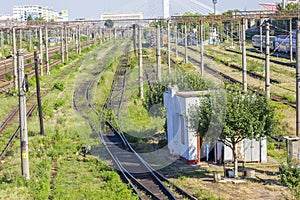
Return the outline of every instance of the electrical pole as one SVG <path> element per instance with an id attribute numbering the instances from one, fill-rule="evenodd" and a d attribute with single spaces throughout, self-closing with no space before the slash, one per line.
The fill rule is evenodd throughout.
<path id="1" fill-rule="evenodd" d="M 214 15 L 216 15 L 216 8 L 217 0 L 212 0 L 214 7 Z"/>
<path id="2" fill-rule="evenodd" d="M 168 19 L 167 24 L 167 28 L 168 42 L 168 74 L 170 74 L 171 63 L 170 54 L 171 50 L 170 43 L 170 23 Z"/>
<path id="3" fill-rule="evenodd" d="M 22 50 L 17 51 L 18 67 L 18 76 L 19 82 L 18 80 L 19 100 L 19 112 L 20 132 L 20 136 L 21 156 L 21 167 L 22 175 L 28 180 L 30 179 L 29 166 L 28 142 L 27 126 L 26 115 L 26 96 L 25 91 L 24 70 L 24 63 L 23 58 L 24 58 Z"/>
<path id="4" fill-rule="evenodd" d="M 22 49 L 22 31 L 20 28 L 19 33 L 19 49 Z"/>
<path id="5" fill-rule="evenodd" d="M 241 23 L 242 33 L 242 64 L 243 72 L 242 72 L 243 90 L 245 93 L 247 90 L 247 70 L 246 53 L 246 38 L 245 23 L 245 19 L 242 19 L 242 25 Z"/>
<path id="6" fill-rule="evenodd" d="M 133 25 L 133 41 L 134 53 L 136 56 L 136 26 L 138 25 L 134 24 Z"/>
<path id="7" fill-rule="evenodd" d="M 184 29 L 185 39 L 185 62 L 187 65 L 188 61 L 188 49 L 187 45 L 188 47 L 187 34 L 187 25 L 185 21 L 184 27 L 185 31 Z"/>
<path id="8" fill-rule="evenodd" d="M 12 29 L 12 40 L 13 46 L 12 50 L 13 62 L 13 68 L 14 84 L 14 85 L 15 90 L 18 86 L 18 80 L 17 75 L 18 77 L 17 64 L 17 59 L 16 52 L 17 54 L 16 45 L 16 30 L 14 26 Z"/>
<path id="9" fill-rule="evenodd" d="M 200 21 L 200 27 L 199 25 L 200 29 L 200 54 L 201 70 L 201 74 L 203 77 L 204 73 L 204 48 L 203 41 L 204 33 L 203 35 L 204 30 L 203 21 Z"/>
<path id="10" fill-rule="evenodd" d="M 40 52 L 40 59 L 39 57 L 40 64 L 41 70 L 40 68 L 41 72 L 41 76 L 43 76 L 43 54 L 42 39 L 42 29 L 40 26 L 39 31 L 39 38 Z"/>
<path id="11" fill-rule="evenodd" d="M 45 63 L 46 61 L 46 71 L 47 75 L 50 75 L 50 71 L 49 60 L 48 43 L 48 28 L 46 25 L 45 30 L 45 47 L 46 59 Z"/>
<path id="12" fill-rule="evenodd" d="M 40 85 L 38 69 L 38 56 L 36 50 L 34 53 L 35 72 L 36 80 L 37 99 L 39 115 L 40 127 L 40 134 L 43 135 L 44 135 L 44 131 L 43 118 L 42 109 L 41 100 L 40 89 Z"/>
<path id="13" fill-rule="evenodd" d="M 142 55 L 143 57 L 142 52 L 142 28 L 139 24 L 138 29 L 138 51 L 139 67 L 139 91 L 140 97 L 141 99 L 145 98 L 143 96 L 143 60 Z"/>
<path id="14" fill-rule="evenodd" d="M 266 64 L 265 69 L 265 88 L 266 96 L 269 100 L 270 98 L 270 29 L 269 22 L 267 22 L 266 25 L 266 38 L 265 36 L 266 42 L 265 40 L 266 45 L 266 49 L 265 60 Z"/>
<path id="15" fill-rule="evenodd" d="M 161 51 L 160 44 L 161 46 L 160 37 L 160 27 L 158 24 L 156 27 L 156 61 L 157 69 L 156 76 L 158 81 L 160 82 L 161 80 Z"/>
<path id="16" fill-rule="evenodd" d="M 263 24 L 263 20 L 261 18 L 260 23 L 260 51 L 263 52 L 263 35 L 262 37 L 263 32 L 262 28 Z"/>
<path id="17" fill-rule="evenodd" d="M 4 47 L 4 42 L 3 31 L 0 31 L 0 35 L 1 45 L 1 49 L 5 48 Z M 4 56 L 4 55 L 3 54 L 3 56 Z"/>
<path id="18" fill-rule="evenodd" d="M 29 29 L 29 49 L 31 52 L 32 48 L 32 31 L 33 30 Z"/>
<path id="19" fill-rule="evenodd" d="M 60 37 L 61 41 L 60 45 L 61 43 L 61 51 L 60 49 L 61 53 L 61 62 L 64 63 L 64 30 L 62 26 L 61 31 L 61 36 Z"/>
<path id="20" fill-rule="evenodd" d="M 296 43 L 297 47 L 296 56 L 296 136 L 299 137 L 300 137 L 300 102 L 300 67 L 300 29 L 299 31 L 300 25 L 298 20 L 297 29 L 297 34 Z"/>
<path id="21" fill-rule="evenodd" d="M 175 22 L 174 27 L 175 41 L 175 57 L 178 58 L 178 32 L 177 25 Z"/>
<path id="22" fill-rule="evenodd" d="M 289 43 L 290 57 L 290 62 L 293 62 L 293 39 L 292 24 L 292 19 L 290 19 L 290 31 L 289 36 L 290 40 Z"/>
<path id="23" fill-rule="evenodd" d="M 64 41 L 65 39 L 65 47 L 66 61 L 68 61 L 69 54 L 68 51 L 68 29 L 65 25 L 64 27 L 65 37 Z M 94 36 L 95 38 L 95 35 Z"/>

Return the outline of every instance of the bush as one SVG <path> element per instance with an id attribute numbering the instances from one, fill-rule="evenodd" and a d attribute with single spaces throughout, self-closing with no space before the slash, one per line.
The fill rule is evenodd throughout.
<path id="1" fill-rule="evenodd" d="M 64 83 L 60 82 L 56 82 L 53 87 L 55 89 L 62 91 L 66 88 L 65 87 Z"/>
<path id="2" fill-rule="evenodd" d="M 286 184 L 289 189 L 290 189 L 292 196 L 293 199 L 300 199 L 300 170 L 299 166 L 290 164 L 286 165 L 281 165 L 279 169 L 280 173 L 281 182 L 284 184 Z"/>

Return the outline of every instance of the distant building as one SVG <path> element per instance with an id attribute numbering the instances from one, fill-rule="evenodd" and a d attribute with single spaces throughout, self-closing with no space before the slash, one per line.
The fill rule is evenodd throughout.
<path id="1" fill-rule="evenodd" d="M 0 20 L 12 20 L 13 18 L 13 16 L 11 15 L 1 15 L 0 18 Z"/>
<path id="2" fill-rule="evenodd" d="M 107 20 L 111 20 L 115 21 L 114 24 L 115 27 L 121 27 L 128 26 L 133 24 L 135 20 L 139 20 L 143 19 L 143 17 L 142 13 L 138 12 L 134 12 L 132 13 L 102 13 L 100 16 L 100 20 L 106 21 Z"/>
<path id="3" fill-rule="evenodd" d="M 15 19 L 19 21 L 27 21 L 27 20 L 30 15 L 32 19 L 39 18 L 41 17 L 47 21 L 68 21 L 68 12 L 67 10 L 63 10 L 63 11 L 59 13 L 50 8 L 34 5 L 23 5 L 21 6 L 14 6 L 13 9 L 13 19 Z"/>
<path id="4" fill-rule="evenodd" d="M 142 13 L 138 12 L 133 12 L 135 13 L 102 13 L 100 16 L 100 20 L 108 20 L 108 19 L 117 21 L 120 20 L 136 20 L 143 19 L 143 17 Z"/>
<path id="5" fill-rule="evenodd" d="M 69 20 L 68 17 L 68 10 L 62 10 L 62 11 L 58 13 L 57 20 L 58 21 L 68 21 Z"/>

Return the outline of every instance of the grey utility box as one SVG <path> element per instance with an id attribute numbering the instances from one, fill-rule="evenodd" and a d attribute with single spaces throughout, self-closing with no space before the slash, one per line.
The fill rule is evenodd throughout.
<path id="1" fill-rule="evenodd" d="M 295 164 L 299 164 L 300 158 L 300 138 L 294 138 L 286 137 L 287 147 L 287 162 L 291 162 Z"/>

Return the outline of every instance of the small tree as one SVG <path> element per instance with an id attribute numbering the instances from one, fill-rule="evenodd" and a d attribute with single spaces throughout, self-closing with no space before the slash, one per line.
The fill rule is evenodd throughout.
<path id="1" fill-rule="evenodd" d="M 279 167 L 281 181 L 282 183 L 287 185 L 290 190 L 292 194 L 292 198 L 295 199 L 300 199 L 300 168 L 296 165 L 294 166 L 290 164 L 286 165 L 288 166 L 284 165 L 280 166 L 280 169 Z"/>
<path id="2" fill-rule="evenodd" d="M 107 28 L 112 28 L 114 26 L 114 22 L 110 19 L 107 19 L 104 24 L 104 26 L 109 27 Z"/>
<path id="3" fill-rule="evenodd" d="M 202 98 L 200 106 L 191 109 L 192 114 L 191 123 L 194 129 L 196 129 L 202 139 L 206 134 L 210 127 L 216 127 L 222 125 L 220 139 L 226 146 L 230 147 L 233 153 L 234 165 L 234 173 L 237 178 L 237 167 L 238 169 L 237 160 L 238 162 L 237 147 L 238 143 L 246 139 L 257 139 L 271 134 L 275 129 L 274 109 L 270 105 L 266 98 L 250 93 L 246 93 L 227 91 L 226 95 L 225 110 L 224 117 L 217 116 L 222 109 L 217 107 L 224 106 L 219 103 L 214 103 L 215 100 L 209 97 L 207 98 Z M 215 118 L 212 120 L 212 115 Z"/>

